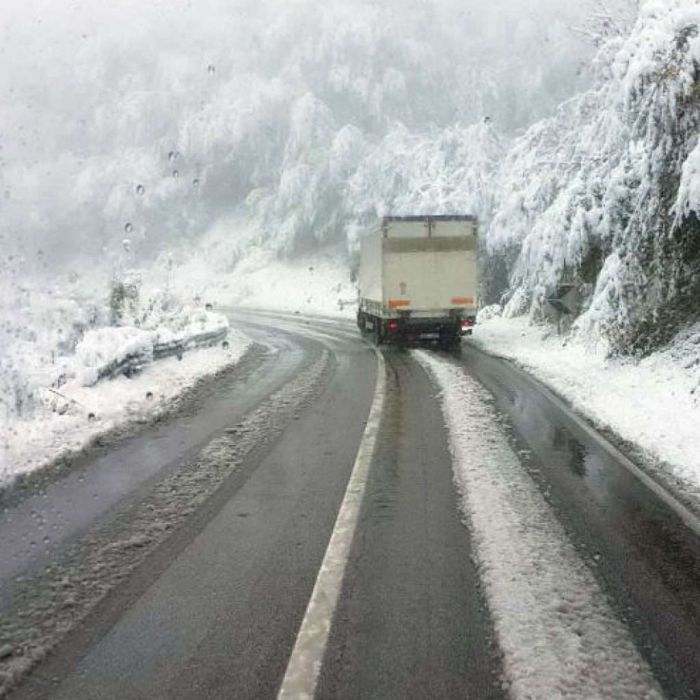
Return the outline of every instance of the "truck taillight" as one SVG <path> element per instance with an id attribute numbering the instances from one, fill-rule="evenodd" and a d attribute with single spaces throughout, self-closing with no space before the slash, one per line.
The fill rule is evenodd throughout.
<path id="1" fill-rule="evenodd" d="M 462 327 L 465 328 L 471 328 L 475 326 L 475 320 L 472 316 L 471 318 L 463 319 L 462 323 Z"/>
<path id="2" fill-rule="evenodd" d="M 388 325 L 388 330 L 391 332 L 396 332 L 398 329 L 398 322 L 396 321 L 390 321 Z"/>

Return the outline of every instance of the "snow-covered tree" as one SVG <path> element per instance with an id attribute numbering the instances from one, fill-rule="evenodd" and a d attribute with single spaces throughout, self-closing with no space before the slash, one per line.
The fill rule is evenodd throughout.
<path id="1" fill-rule="evenodd" d="M 510 271 L 510 293 L 521 290 L 537 312 L 547 292 L 563 281 L 578 283 L 585 301 L 575 327 L 587 338 L 604 338 L 611 349 L 643 353 L 670 339 L 682 325 L 696 317 L 700 259 L 697 202 L 697 152 L 700 129 L 700 8 L 690 0 L 645 3 L 628 39 L 613 38 L 602 46 L 598 61 L 598 85 L 592 90 L 563 105 L 556 116 L 535 126 L 517 141 L 507 158 L 497 186 L 497 207 L 488 239 L 492 254 L 515 260 Z"/>

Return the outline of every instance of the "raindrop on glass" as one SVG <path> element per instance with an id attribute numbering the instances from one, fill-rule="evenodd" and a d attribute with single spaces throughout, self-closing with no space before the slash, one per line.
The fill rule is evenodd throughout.
<path id="1" fill-rule="evenodd" d="M 199 179 L 194 179 L 192 183 L 194 189 L 198 189 L 200 184 L 200 183 Z"/>
<path id="2" fill-rule="evenodd" d="M 127 252 L 131 251 L 132 244 L 130 239 L 123 239 L 122 244 L 123 249 Z"/>
<path id="3" fill-rule="evenodd" d="M 176 161 L 179 155 L 177 151 L 170 151 L 168 154 L 168 159 L 171 163 Z"/>
<path id="4" fill-rule="evenodd" d="M 145 189 L 143 185 L 139 184 L 136 188 L 136 193 L 141 196 L 145 193 Z"/>
<path id="5" fill-rule="evenodd" d="M 211 74 L 215 73 L 216 69 L 215 65 L 211 64 L 209 64 L 207 69 L 209 74 Z"/>
<path id="6" fill-rule="evenodd" d="M 174 178 L 178 178 L 179 176 L 179 171 L 177 170 L 173 170 L 172 175 Z"/>
<path id="7" fill-rule="evenodd" d="M 127 233 L 131 233 L 133 230 L 133 225 L 129 222 L 127 222 L 124 226 L 124 231 Z"/>

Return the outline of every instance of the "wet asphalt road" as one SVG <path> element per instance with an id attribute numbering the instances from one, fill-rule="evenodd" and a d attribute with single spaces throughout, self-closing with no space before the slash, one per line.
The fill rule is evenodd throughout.
<path id="1" fill-rule="evenodd" d="M 318 698 L 504 698 L 498 653 L 471 556 L 471 546 L 459 513 L 440 407 L 435 398 L 436 391 L 423 370 L 407 353 L 386 349 L 388 391 L 382 435 L 359 524 L 318 687 Z"/>
<path id="2" fill-rule="evenodd" d="M 673 697 L 700 697 L 700 540 L 661 499 L 626 468 L 605 439 L 561 407 L 562 402 L 541 387 L 538 382 L 512 365 L 488 355 L 465 343 L 458 358 L 448 358 L 461 364 L 492 393 L 496 406 L 508 419 L 515 450 L 521 452 L 523 464 L 544 493 L 579 550 L 589 562 L 621 618 L 625 621 L 666 692 Z"/>
<path id="3" fill-rule="evenodd" d="M 141 494 L 198 449 L 326 351 L 331 359 L 312 403 L 300 409 L 273 442 L 255 453 L 189 521 L 108 596 L 11 697 L 23 698 L 271 698 L 279 687 L 337 515 L 373 396 L 377 366 L 374 351 L 359 338 L 352 323 L 236 313 L 231 319 L 271 352 L 198 403 L 197 409 L 128 440 L 83 466 L 83 478 L 89 485 L 83 495 L 71 474 L 51 485 L 41 506 L 53 511 L 71 493 L 73 512 L 46 558 Z M 387 393 L 381 433 L 317 687 L 317 698 L 400 698 L 503 697 L 500 658 L 472 559 L 469 535 L 458 513 L 446 436 L 434 386 L 409 353 L 386 348 Z M 468 370 L 493 393 L 496 406 L 507 417 L 514 448 L 522 451 L 523 465 L 545 493 L 577 547 L 587 559 L 669 697 L 692 697 L 700 688 L 700 548 L 697 537 L 593 435 L 519 371 L 464 344 L 461 354 L 444 357 Z M 10 553 L 0 558 L 0 578 L 35 568 L 45 560 L 23 554 L 22 533 L 37 504 L 25 501 L 6 511 L 0 524 L 0 544 Z"/>
<path id="4" fill-rule="evenodd" d="M 241 362 L 241 372 L 228 377 L 216 388 L 202 390 L 190 406 L 170 419 L 147 428 L 109 448 L 99 451 L 77 464 L 72 472 L 40 489 L 38 493 L 0 512 L 0 591 L 6 592 L 13 576 L 39 568 L 52 558 L 54 552 L 64 546 L 124 501 L 132 498 L 153 479 L 176 469 L 219 432 L 248 412 L 265 396 L 287 381 L 309 363 L 313 355 L 310 348 L 277 333 L 271 333 L 260 327 L 254 337 L 259 346 Z"/>

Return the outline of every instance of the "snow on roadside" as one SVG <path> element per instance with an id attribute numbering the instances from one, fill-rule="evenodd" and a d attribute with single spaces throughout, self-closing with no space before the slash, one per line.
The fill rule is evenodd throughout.
<path id="1" fill-rule="evenodd" d="M 351 282 L 347 264 L 330 255 L 321 253 L 302 257 L 295 260 L 282 260 L 264 255 L 252 255 L 240 264 L 232 276 L 230 285 L 224 298 L 229 298 L 232 303 L 253 308 L 341 316 L 354 316 L 357 309 L 357 287 Z"/>
<path id="2" fill-rule="evenodd" d="M 76 346 L 75 354 L 79 364 L 80 381 L 85 385 L 95 385 L 99 379 L 100 369 L 118 365 L 130 358 L 136 358 L 145 364 L 153 360 L 154 332 L 131 327 L 119 327 L 112 326 L 88 330 Z"/>
<path id="3" fill-rule="evenodd" d="M 530 324 L 527 318 L 489 318 L 486 313 L 475 330 L 471 341 L 488 352 L 514 361 L 569 401 L 575 409 L 599 427 L 608 428 L 623 439 L 640 447 L 676 481 L 680 481 L 690 493 L 700 494 L 700 353 L 700 327 L 687 333 L 668 349 L 640 360 L 629 358 L 610 358 L 576 341 L 560 338 L 548 328 Z"/>
<path id="4" fill-rule="evenodd" d="M 122 376 L 90 386 L 85 386 L 81 378 L 63 385 L 58 392 L 48 389 L 43 392 L 43 406 L 27 417 L 10 419 L 3 427 L 3 440 L 0 444 L 0 488 L 19 476 L 40 468 L 64 455 L 77 451 L 89 445 L 92 440 L 123 425 L 151 420 L 168 410 L 176 398 L 202 378 L 216 373 L 240 360 L 252 342 L 244 335 L 231 329 L 226 337 L 227 347 L 218 346 L 199 349 L 184 353 L 181 360 L 172 357 L 149 364 L 140 373 L 129 378 Z M 93 348 L 93 352 L 87 359 L 91 361 L 103 356 Z"/>
<path id="5" fill-rule="evenodd" d="M 196 294 L 220 307 L 237 306 L 258 309 L 349 317 L 356 314 L 358 296 L 357 287 L 351 276 L 348 250 L 345 244 L 319 245 L 316 249 L 292 258 L 281 257 L 273 247 L 261 245 L 250 225 L 235 219 L 212 228 L 200 249 L 175 252 L 178 275 L 174 283 L 179 294 L 186 297 Z M 232 253 L 232 231 L 236 232 L 238 247 Z"/>
<path id="6" fill-rule="evenodd" d="M 441 391 L 441 401 L 454 462 L 455 479 L 460 495 L 462 508 L 473 537 L 478 564 L 504 660 L 504 667 L 513 698 L 661 698 L 662 694 L 626 630 L 610 608 L 591 571 L 580 558 L 557 519 L 511 449 L 490 404 L 487 392 L 461 369 L 420 350 L 414 355 L 435 379 Z"/>

